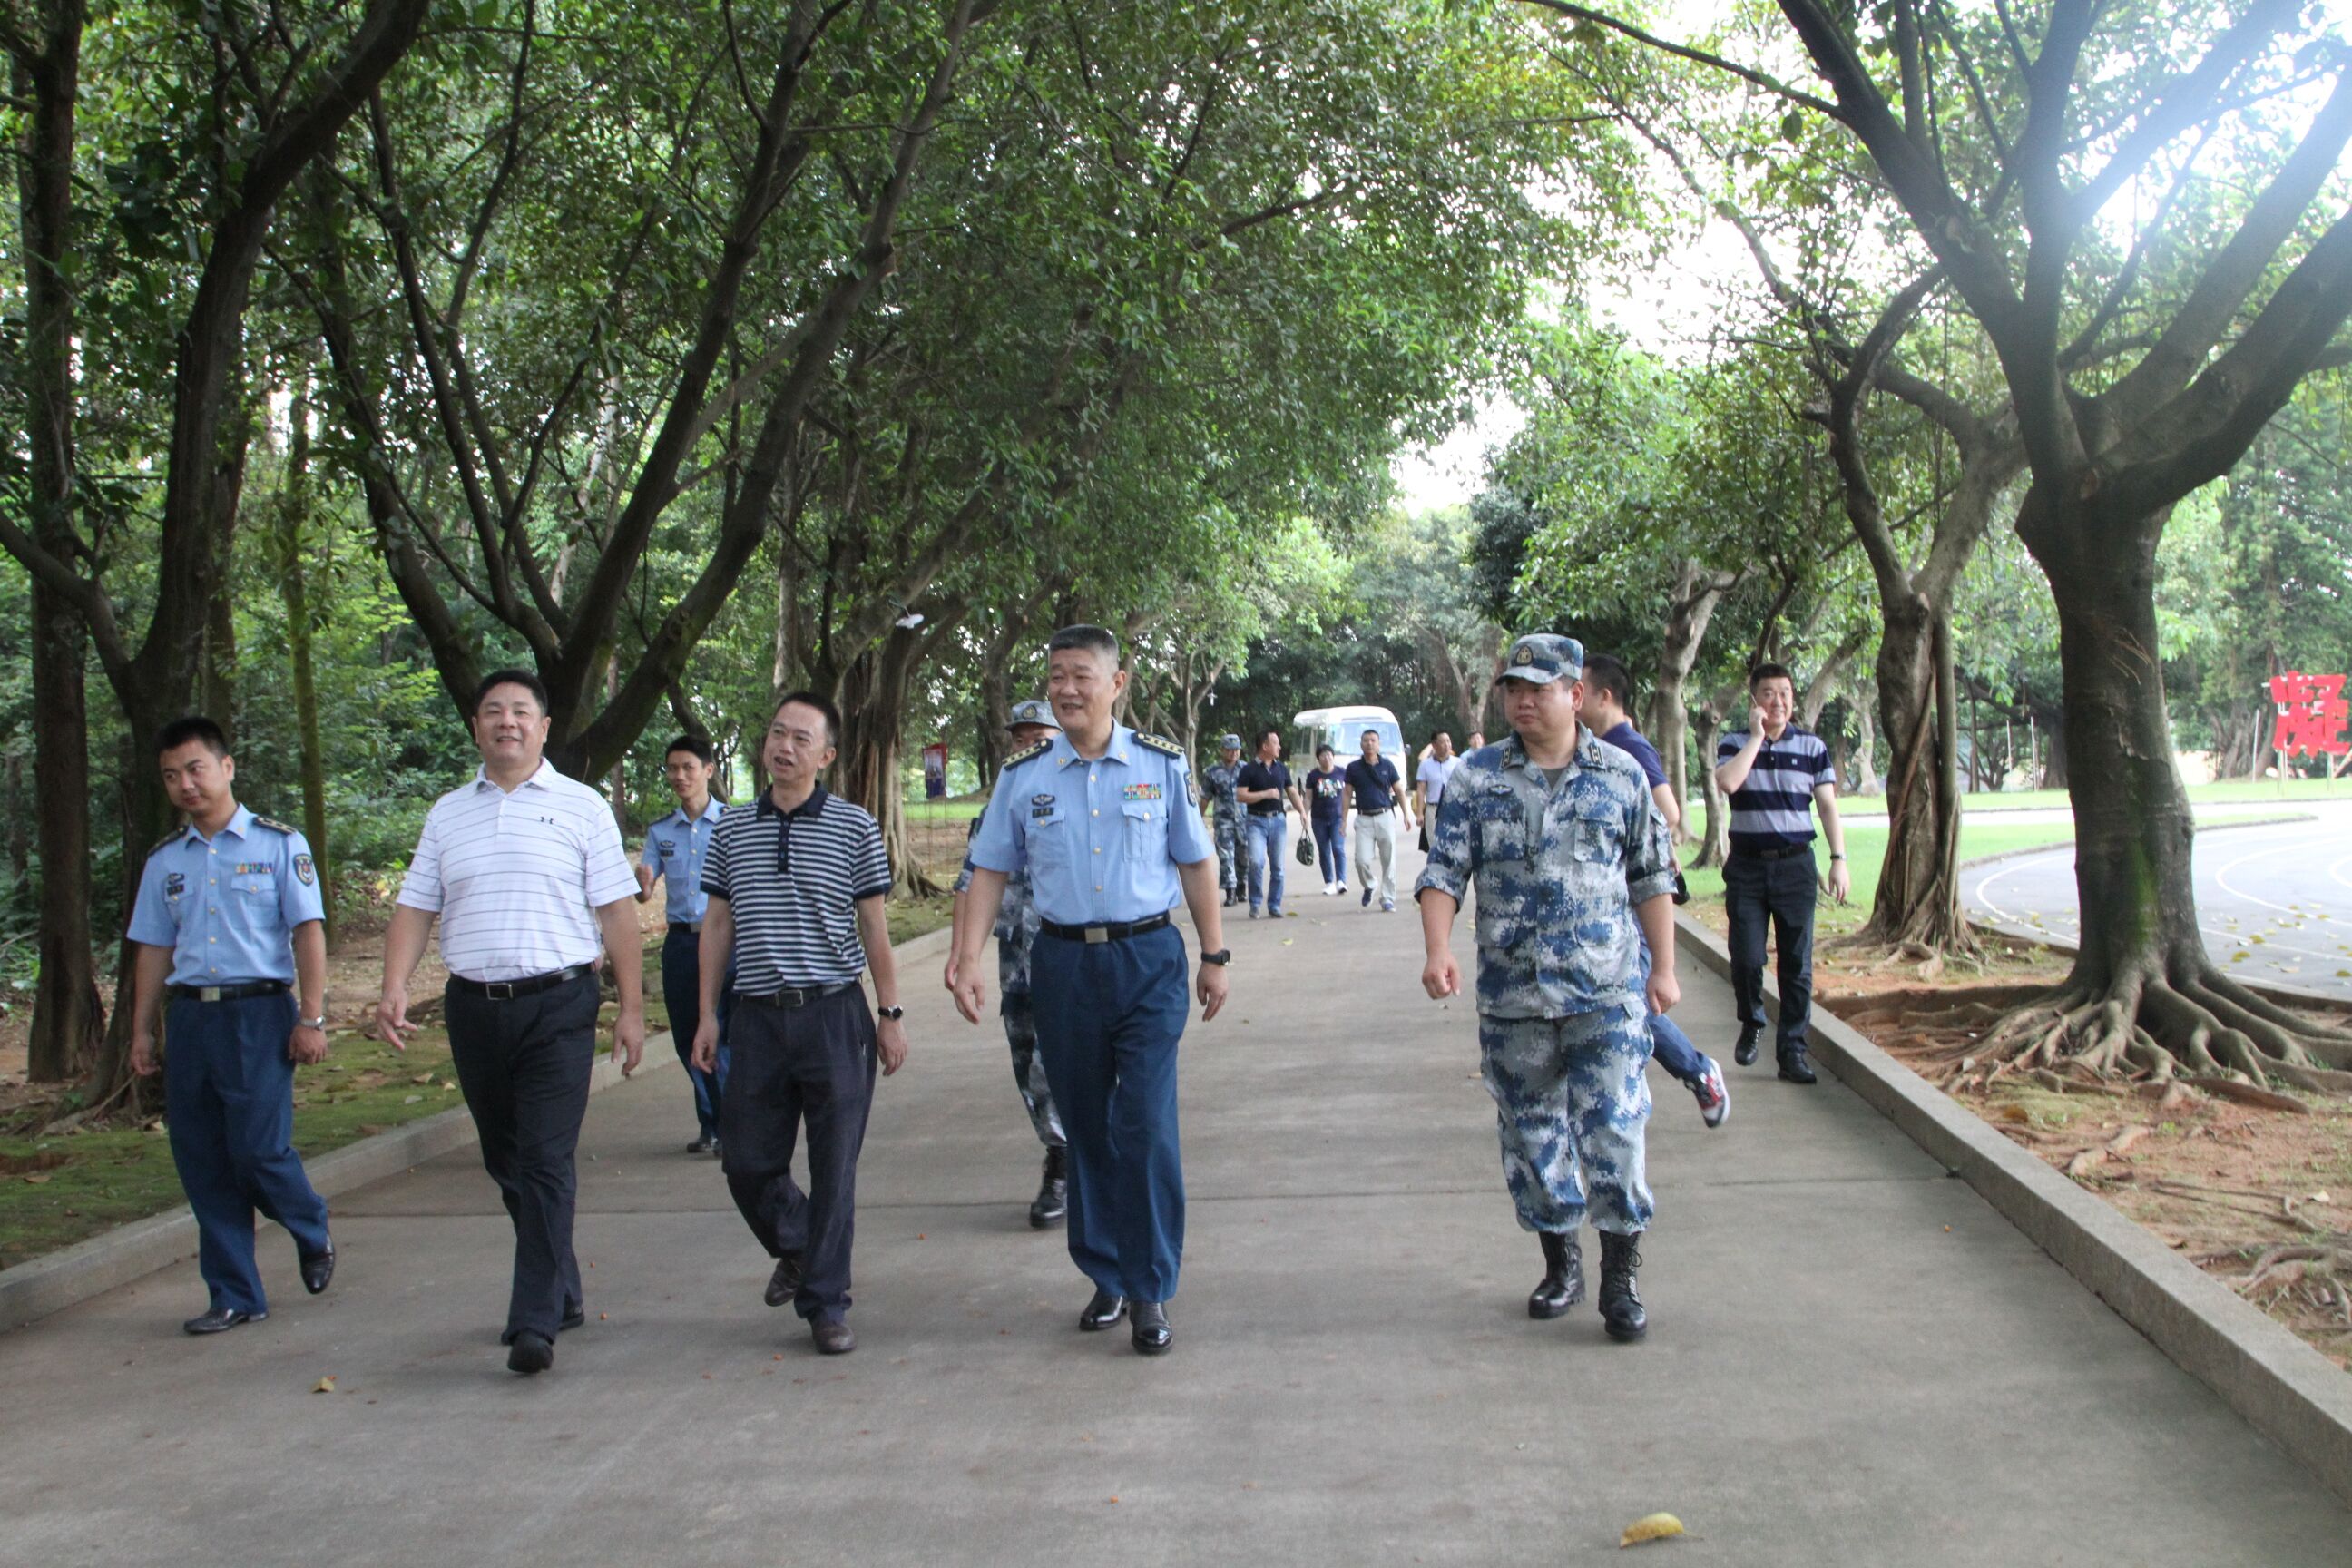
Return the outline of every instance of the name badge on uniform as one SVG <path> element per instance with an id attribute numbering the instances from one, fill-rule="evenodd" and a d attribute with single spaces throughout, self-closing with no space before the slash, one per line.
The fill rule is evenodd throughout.
<path id="1" fill-rule="evenodd" d="M 1130 801 L 1157 800 L 1163 797 L 1163 791 L 1160 784 L 1152 783 L 1140 783 L 1125 785 L 1122 792 L 1124 799 Z"/>
<path id="2" fill-rule="evenodd" d="M 185 880 L 184 873 L 174 871 L 167 873 L 163 883 L 164 893 L 167 898 L 175 899 L 180 898 L 184 891 Z"/>
<path id="3" fill-rule="evenodd" d="M 656 840 L 660 857 L 667 858 L 674 854 L 676 846 L 674 840 L 665 838 Z"/>
<path id="4" fill-rule="evenodd" d="M 1034 795 L 1031 803 L 1031 816 L 1033 820 L 1041 820 L 1052 815 L 1053 809 L 1056 803 L 1056 796 L 1051 794 Z"/>

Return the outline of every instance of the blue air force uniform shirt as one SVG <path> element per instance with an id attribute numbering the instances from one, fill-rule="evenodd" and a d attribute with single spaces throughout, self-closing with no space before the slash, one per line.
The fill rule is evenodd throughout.
<path id="1" fill-rule="evenodd" d="M 1214 850 L 1191 785 L 1188 762 L 1175 743 L 1117 726 L 1102 758 L 1083 758 L 1062 733 L 1007 761 L 983 816 L 969 857 L 975 867 L 1008 874 L 1026 870 L 1038 913 L 1045 921 L 1068 925 L 1129 922 L 1166 913 L 1181 895 L 1178 867 L 1207 860 Z"/>
<path id="2" fill-rule="evenodd" d="M 173 950 L 169 984 L 195 986 L 236 984 L 261 981 L 293 982 L 296 976 L 289 936 L 296 926 L 324 918 L 315 863 L 302 833 L 263 817 L 240 805 L 228 823 L 209 840 L 189 824 L 152 851 L 143 869 L 127 934 L 134 942 Z"/>
<path id="3" fill-rule="evenodd" d="M 703 919 L 709 896 L 701 889 L 702 869 L 713 832 L 725 808 L 714 795 L 708 798 L 701 816 L 689 819 L 683 806 L 650 826 L 639 864 L 662 878 L 667 922 L 696 924 Z"/>

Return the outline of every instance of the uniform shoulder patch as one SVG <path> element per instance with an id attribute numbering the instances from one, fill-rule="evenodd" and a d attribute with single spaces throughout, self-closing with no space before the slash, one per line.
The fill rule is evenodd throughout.
<path id="1" fill-rule="evenodd" d="M 1002 766 L 1008 767 L 1023 763 L 1046 754 L 1053 748 L 1050 740 L 1038 742 L 1007 757 Z"/>
<path id="2" fill-rule="evenodd" d="M 180 841 L 186 834 L 188 830 L 186 825 L 175 828 L 156 842 L 148 852 L 150 857 Z"/>
<path id="3" fill-rule="evenodd" d="M 1139 744 L 1164 754 L 1181 759 L 1185 758 L 1187 754 L 1182 747 L 1169 739 L 1157 735 L 1139 732 L 1136 738 Z"/>
<path id="4" fill-rule="evenodd" d="M 256 814 L 253 819 L 256 825 L 287 836 L 291 836 L 299 831 L 291 826 L 278 821 L 273 818 Z"/>

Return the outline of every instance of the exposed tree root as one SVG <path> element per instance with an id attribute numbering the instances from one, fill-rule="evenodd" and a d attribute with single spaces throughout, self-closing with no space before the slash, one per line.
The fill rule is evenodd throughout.
<path id="1" fill-rule="evenodd" d="M 2081 1073 L 2103 1079 L 2126 1077 L 2159 1081 L 2179 1078 L 2260 1087 L 2274 1083 L 2311 1091 L 2352 1095 L 2352 1034 L 2313 1023 L 2200 964 L 2178 976 L 2130 970 L 2102 988 L 2076 979 L 2011 1009 L 1979 1040 L 1971 1043 L 1948 1086 L 1972 1079 L 1987 1085 L 2007 1073 Z"/>

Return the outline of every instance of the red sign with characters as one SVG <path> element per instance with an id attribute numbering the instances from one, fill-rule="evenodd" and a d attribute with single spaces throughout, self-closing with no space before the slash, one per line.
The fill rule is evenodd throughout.
<path id="1" fill-rule="evenodd" d="M 2276 709 L 2273 746 L 2275 751 L 2287 755 L 2308 753 L 2341 756 L 2352 750 L 2344 734 L 2352 712 L 2343 695 L 2345 675 L 2309 675 L 2291 670 L 2269 680 L 2269 689 Z"/>

